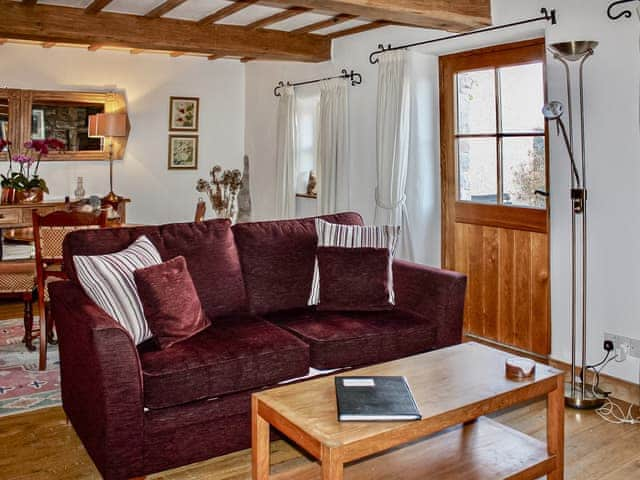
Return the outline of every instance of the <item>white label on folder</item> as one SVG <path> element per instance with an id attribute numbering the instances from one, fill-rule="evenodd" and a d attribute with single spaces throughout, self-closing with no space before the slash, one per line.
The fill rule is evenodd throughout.
<path id="1" fill-rule="evenodd" d="M 374 387 L 375 385 L 374 379 L 358 378 L 348 378 L 350 379 L 345 378 L 343 381 L 343 387 Z"/>

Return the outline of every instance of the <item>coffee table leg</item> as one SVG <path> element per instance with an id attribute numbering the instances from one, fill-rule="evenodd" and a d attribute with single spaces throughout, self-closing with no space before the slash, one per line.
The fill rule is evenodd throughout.
<path id="1" fill-rule="evenodd" d="M 260 416 L 258 412 L 258 401 L 256 397 L 252 397 L 252 476 L 253 480 L 268 480 L 270 471 L 270 450 L 269 423 Z"/>
<path id="2" fill-rule="evenodd" d="M 323 445 L 321 454 L 322 476 L 322 480 L 343 480 L 343 464 L 339 450 Z"/>
<path id="3" fill-rule="evenodd" d="M 557 376 L 557 388 L 548 394 L 547 399 L 547 436 L 548 454 L 557 456 L 556 469 L 547 476 L 547 480 L 562 480 L 564 477 L 564 376 Z"/>

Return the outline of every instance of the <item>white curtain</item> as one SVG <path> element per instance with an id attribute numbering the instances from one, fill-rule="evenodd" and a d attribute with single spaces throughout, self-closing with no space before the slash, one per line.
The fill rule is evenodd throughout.
<path id="1" fill-rule="evenodd" d="M 296 151 L 297 143 L 297 127 L 295 103 L 295 93 L 293 87 L 288 86 L 281 89 L 281 96 L 279 97 L 277 125 L 276 178 L 276 214 L 280 219 L 294 218 L 296 214 L 296 174 L 297 170 L 296 161 L 297 155 Z"/>
<path id="2" fill-rule="evenodd" d="M 319 187 L 318 196 L 318 214 L 327 214 L 349 209 L 349 155 L 348 140 L 349 136 L 348 107 L 348 83 L 343 79 L 334 79 L 322 82 L 318 109 L 317 166 Z"/>
<path id="3" fill-rule="evenodd" d="M 377 123 L 377 186 L 375 192 L 376 207 L 375 212 L 375 223 L 380 224 L 401 225 L 400 241 L 398 247 L 398 256 L 410 260 L 414 257 L 412 240 L 406 205 L 406 187 L 410 145 L 410 122 L 411 118 L 410 97 L 410 75 L 409 55 L 405 50 L 385 53 L 379 57 Z"/>

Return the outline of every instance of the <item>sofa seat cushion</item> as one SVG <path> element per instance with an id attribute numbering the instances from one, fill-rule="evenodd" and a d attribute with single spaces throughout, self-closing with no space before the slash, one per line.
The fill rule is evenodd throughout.
<path id="1" fill-rule="evenodd" d="M 436 336 L 435 326 L 428 320 L 408 312 L 397 309 L 389 311 L 365 312 L 343 312 L 317 311 L 313 309 L 301 309 L 271 314 L 267 318 L 271 321 L 295 334 L 310 346 L 310 361 L 313 368 L 322 369 L 346 368 L 383 362 L 427 351 L 433 348 Z"/>
<path id="2" fill-rule="evenodd" d="M 163 350 L 156 350 L 148 344 L 139 349 L 143 374 L 145 407 L 152 409 L 163 408 L 255 388 L 272 385 L 284 380 L 306 375 L 309 369 L 309 347 L 293 335 L 262 319 L 246 315 L 217 318 L 209 328 L 188 339 Z"/>

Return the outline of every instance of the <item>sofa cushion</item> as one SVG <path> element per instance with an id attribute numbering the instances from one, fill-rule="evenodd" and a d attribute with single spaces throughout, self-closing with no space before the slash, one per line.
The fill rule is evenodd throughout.
<path id="1" fill-rule="evenodd" d="M 146 235 L 157 248 L 164 262 L 180 255 L 184 256 L 204 310 L 210 318 L 246 311 L 247 305 L 241 268 L 229 221 L 224 219 L 194 223 L 172 224 L 163 225 L 76 231 L 66 235 L 64 243 L 64 269 L 70 279 L 77 281 L 77 275 L 71 259 L 73 255 L 96 255 L 112 253 L 123 249 L 141 235 Z"/>
<path id="2" fill-rule="evenodd" d="M 123 327 L 131 336 L 135 344 L 138 345 L 152 336 L 135 283 L 134 276 L 135 270 L 161 264 L 162 262 L 159 252 L 147 237 L 142 235 L 126 248 L 114 253 L 102 255 L 77 255 L 73 257 L 73 263 L 78 273 L 80 283 L 87 296 L 91 299 Z"/>
<path id="3" fill-rule="evenodd" d="M 300 309 L 291 311 L 270 314 L 266 317 L 271 321 L 295 334 L 310 346 L 310 357 L 311 367 L 318 369 L 328 369 L 352 367 L 377 363 L 391 360 L 427 351 L 433 349 L 436 336 L 435 326 L 428 320 L 411 313 L 397 309 L 389 311 L 367 312 L 340 312 L 318 311 L 311 309 Z"/>
<path id="4" fill-rule="evenodd" d="M 352 248 L 318 247 L 317 252 L 318 271 L 320 280 L 317 310 L 336 311 L 365 311 L 388 310 L 392 309 L 394 305 L 390 301 L 390 291 L 391 286 L 389 271 L 389 250 L 382 248 Z"/>
<path id="5" fill-rule="evenodd" d="M 317 238 L 315 230 L 315 217 L 301 219 L 237 224 L 232 228 L 240 256 L 251 311 L 257 314 L 306 307 L 313 277 Z M 362 217 L 356 213 L 341 213 L 319 217 L 331 223 L 363 225 Z"/>
<path id="6" fill-rule="evenodd" d="M 210 322 L 203 310 L 194 285 L 183 256 L 179 256 L 160 264 L 134 271 L 135 282 L 148 324 L 155 340 L 161 349 L 167 348 L 174 344 L 187 339 L 209 327 Z"/>
<path id="7" fill-rule="evenodd" d="M 145 407 L 152 409 L 163 408 L 264 386 L 272 385 L 284 380 L 306 375 L 309 368 L 309 347 L 293 335 L 264 320 L 247 315 L 220 317 L 206 330 L 165 350 L 155 350 L 146 345 L 140 352 L 143 375 Z"/>

